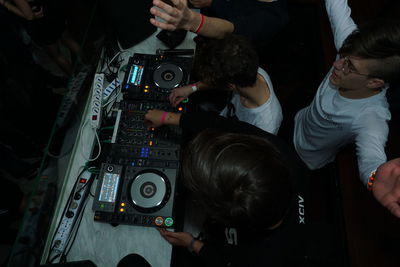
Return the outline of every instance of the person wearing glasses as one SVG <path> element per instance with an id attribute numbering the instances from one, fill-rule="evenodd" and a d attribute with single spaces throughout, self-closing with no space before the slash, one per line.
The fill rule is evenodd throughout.
<path id="1" fill-rule="evenodd" d="M 346 144 L 355 142 L 359 171 L 361 180 L 368 189 L 372 190 L 376 199 L 396 216 L 400 218 L 400 163 L 399 159 L 386 162 L 385 146 L 388 135 L 388 122 L 391 118 L 386 96 L 386 92 L 389 83 L 395 82 L 400 76 L 400 25 L 399 21 L 380 20 L 367 23 L 358 27 L 351 18 L 351 11 L 346 0 L 325 0 L 325 4 L 334 37 L 335 44 L 339 55 L 332 68 L 320 85 L 312 102 L 309 106 L 299 111 L 295 117 L 294 144 L 296 150 L 301 158 L 310 169 L 317 169 L 334 160 L 337 153 Z"/>

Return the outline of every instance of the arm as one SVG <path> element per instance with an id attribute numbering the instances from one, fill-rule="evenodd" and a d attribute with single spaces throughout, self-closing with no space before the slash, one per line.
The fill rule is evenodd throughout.
<path id="1" fill-rule="evenodd" d="M 148 127 L 152 127 L 156 128 L 161 126 L 164 125 L 174 125 L 178 126 L 179 124 L 180 119 L 181 115 L 180 113 L 167 112 L 162 110 L 152 109 L 154 110 L 149 110 L 145 115 L 145 122 Z"/>
<path id="2" fill-rule="evenodd" d="M 174 246 L 181 246 L 187 248 L 195 254 L 199 256 L 199 260 L 201 261 L 203 266 L 215 267 L 224 266 L 228 264 L 229 260 L 229 256 L 232 252 L 232 245 L 224 244 L 207 244 L 202 241 L 194 239 L 193 235 L 187 232 L 172 232 L 167 230 L 163 228 L 157 228 L 161 236 L 169 243 Z"/>
<path id="3" fill-rule="evenodd" d="M 195 92 L 199 90 L 205 90 L 211 88 L 202 82 L 200 80 L 199 82 L 192 84 L 180 87 L 172 90 L 169 96 L 169 100 L 172 106 L 175 107 L 182 101 L 188 97 L 190 95 Z"/>
<path id="4" fill-rule="evenodd" d="M 7 8 L 8 10 L 16 15 L 21 17 L 27 20 L 32 20 L 34 19 L 43 17 L 43 12 L 42 8 L 34 12 L 33 13 L 32 9 L 29 4 L 26 0 L 14 0 L 15 5 L 12 4 L 4 0 L 2 0 L 1 4 Z"/>
<path id="5" fill-rule="evenodd" d="M 153 18 L 149 21 L 154 25 L 159 28 L 172 31 L 178 29 L 183 29 L 197 33 L 200 35 L 211 38 L 223 38 L 227 33 L 231 33 L 233 30 L 233 25 L 231 22 L 222 19 L 204 16 L 188 8 L 186 0 L 172 0 L 173 6 L 168 5 L 160 0 L 153 0 L 153 6 L 150 11 L 153 15 L 159 17 L 166 22 L 160 22 Z"/>
<path id="6" fill-rule="evenodd" d="M 6 8 L 7 10 L 16 15 L 20 17 L 25 18 L 24 14 L 14 5 L 9 2 L 5 0 L 1 0 L 3 1 L 0 1 L 0 4 Z"/>
<path id="7" fill-rule="evenodd" d="M 347 0 L 325 0 L 325 4 L 328 17 L 330 21 L 331 27 L 334 37 L 335 46 L 338 51 L 347 37 L 347 36 L 351 34 L 355 29 L 356 31 L 357 26 L 351 17 L 351 10 L 348 5 Z"/>
<path id="8" fill-rule="evenodd" d="M 186 248 L 192 251 L 197 255 L 199 254 L 204 244 L 203 242 L 194 238 L 193 235 L 187 232 L 172 232 L 167 230 L 163 228 L 157 228 L 157 229 L 162 237 L 173 246 L 181 246 Z"/>
<path id="9" fill-rule="evenodd" d="M 390 118 L 390 114 L 384 114 L 388 110 L 379 109 L 377 111 L 369 112 L 368 110 L 364 110 L 359 117 L 354 120 L 358 123 L 354 125 L 354 131 L 356 134 L 355 140 L 358 165 L 360 176 L 360 178 L 364 185 L 367 185 L 370 176 L 379 166 L 387 160 L 384 148 L 386 143 L 389 130 L 387 122 Z"/>

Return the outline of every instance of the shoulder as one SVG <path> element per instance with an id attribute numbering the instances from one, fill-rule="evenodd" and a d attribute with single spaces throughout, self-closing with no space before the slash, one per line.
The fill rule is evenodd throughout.
<path id="1" fill-rule="evenodd" d="M 373 107 L 369 106 L 361 110 L 359 114 L 355 118 L 353 124 L 353 128 L 360 130 L 376 130 L 380 132 L 387 129 L 389 120 L 391 119 L 391 113 L 387 107 L 377 106 Z"/>

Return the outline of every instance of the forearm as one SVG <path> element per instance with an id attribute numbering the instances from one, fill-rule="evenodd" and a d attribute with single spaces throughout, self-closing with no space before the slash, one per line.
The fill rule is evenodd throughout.
<path id="1" fill-rule="evenodd" d="M 205 82 L 199 81 L 193 84 L 196 86 L 197 90 L 206 90 L 211 89 L 211 87 L 204 83 Z"/>
<path id="2" fill-rule="evenodd" d="M 174 125 L 178 126 L 180 121 L 181 113 L 167 112 L 165 116 L 162 124 L 169 125 Z"/>
<path id="3" fill-rule="evenodd" d="M 337 51 L 340 49 L 344 41 L 347 37 L 349 35 L 357 28 L 357 26 L 351 17 L 351 10 L 348 4 L 347 0 L 325 0 L 325 5 L 329 20 L 330 20 L 331 28 L 334 36 L 334 40 Z"/>
<path id="4" fill-rule="evenodd" d="M 14 5 L 7 1 L 3 0 L 1 2 L 0 0 L 0 4 L 4 6 L 7 10 L 16 15 L 20 17 L 25 18 L 25 15 Z"/>
<path id="5" fill-rule="evenodd" d="M 230 21 L 218 18 L 204 16 L 204 22 L 202 27 L 197 33 L 202 36 L 206 37 L 211 38 L 221 39 L 222 38 L 226 35 L 233 32 L 234 28 L 234 25 Z"/>
<path id="6" fill-rule="evenodd" d="M 357 133 L 355 141 L 358 166 L 359 170 L 360 178 L 364 185 L 367 185 L 369 177 L 371 176 L 371 172 L 375 171 L 380 165 L 384 163 L 387 159 L 385 151 L 385 145 L 387 140 L 388 132 L 388 126 L 386 123 L 374 120 L 372 115 L 369 116 L 370 121 L 370 125 L 376 126 L 372 128 L 361 128 Z"/>
<path id="7" fill-rule="evenodd" d="M 192 10 L 191 9 L 190 14 L 189 22 L 186 29 L 193 32 L 205 37 L 218 39 L 223 38 L 227 34 L 232 33 L 234 29 L 234 25 L 230 21 L 218 18 L 205 16 Z"/>

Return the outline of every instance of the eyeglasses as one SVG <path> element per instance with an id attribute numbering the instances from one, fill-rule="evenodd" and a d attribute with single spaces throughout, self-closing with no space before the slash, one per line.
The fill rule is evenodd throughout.
<path id="1" fill-rule="evenodd" d="M 364 74 L 357 71 L 354 66 L 350 60 L 348 56 L 346 56 L 342 59 L 344 59 L 342 67 L 342 70 L 345 75 L 349 75 L 347 74 L 352 73 L 364 76 L 369 76 L 369 74 Z"/>

